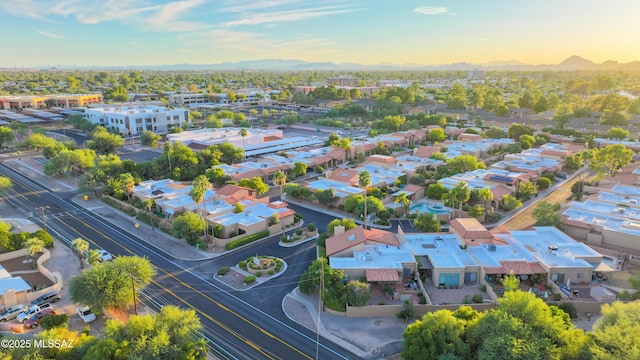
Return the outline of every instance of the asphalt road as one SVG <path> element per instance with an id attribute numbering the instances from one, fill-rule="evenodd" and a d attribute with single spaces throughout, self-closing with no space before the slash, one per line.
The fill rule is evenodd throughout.
<path id="1" fill-rule="evenodd" d="M 355 355 L 322 338 L 317 346 L 315 333 L 285 319 L 281 310 L 275 312 L 273 303 L 266 304 L 258 301 L 262 298 L 274 299 L 263 295 L 276 293 L 282 294 L 294 287 L 298 279 L 287 271 L 282 277 L 243 294 L 233 293 L 219 285 L 198 276 L 184 266 L 172 260 L 170 256 L 159 249 L 151 247 L 136 236 L 116 226 L 50 191 L 42 186 L 8 168 L 4 164 L 0 166 L 0 172 L 12 178 L 14 186 L 7 200 L 26 214 L 31 213 L 33 221 L 42 222 L 38 208 L 45 207 L 46 227 L 51 234 L 69 240 L 82 237 L 88 240 L 93 247 L 102 248 L 116 255 L 134 255 L 146 256 L 156 268 L 157 275 L 146 293 L 150 295 L 150 306 L 175 304 L 185 308 L 193 308 L 199 315 L 204 326 L 203 335 L 208 339 L 212 353 L 218 358 L 251 359 L 354 359 Z M 312 255 L 308 248 L 297 256 L 295 248 L 288 251 L 295 272 L 304 271 L 302 264 L 307 264 Z M 218 266 L 213 260 L 207 266 Z M 260 248 L 252 248 L 253 255 Z M 230 261 L 224 257 L 219 262 Z M 268 313 L 260 308 L 270 309 Z M 239 252 L 237 256 L 246 255 Z"/>

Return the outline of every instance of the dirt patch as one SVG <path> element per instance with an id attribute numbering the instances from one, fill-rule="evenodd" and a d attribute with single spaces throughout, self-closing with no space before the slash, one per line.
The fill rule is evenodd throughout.
<path id="1" fill-rule="evenodd" d="M 232 268 L 227 274 L 223 275 L 216 275 L 215 278 L 219 281 L 234 289 L 239 289 L 248 288 L 248 285 L 244 283 L 244 279 L 245 275 L 239 272 Z"/>

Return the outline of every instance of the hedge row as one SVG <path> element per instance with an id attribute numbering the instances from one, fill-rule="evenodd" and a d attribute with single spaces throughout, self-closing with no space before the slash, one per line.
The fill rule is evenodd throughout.
<path id="1" fill-rule="evenodd" d="M 252 235 L 247 236 L 243 238 L 227 243 L 225 247 L 227 251 L 228 250 L 232 250 L 243 245 L 248 244 L 255 241 L 263 238 L 269 236 L 269 232 L 268 230 L 264 230 L 262 231 Z"/>

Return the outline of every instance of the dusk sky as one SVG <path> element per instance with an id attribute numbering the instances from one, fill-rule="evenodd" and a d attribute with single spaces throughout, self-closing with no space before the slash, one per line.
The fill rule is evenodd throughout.
<path id="1" fill-rule="evenodd" d="M 265 59 L 297 59 L 309 61 L 355 62 L 365 64 L 444 64 L 456 62 L 482 63 L 497 60 L 516 60 L 530 64 L 556 64 L 574 54 L 596 62 L 611 60 L 626 62 L 640 59 L 640 42 L 639 0 L 485 0 L 451 0 L 433 1 L 411 0 L 359 0 L 186 0 L 180 1 L 146 0 L 0 0 L 0 29 L 4 35 L 0 67 L 20 67 L 66 65 L 97 66 L 190 64 L 209 64 L 230 61 Z"/>

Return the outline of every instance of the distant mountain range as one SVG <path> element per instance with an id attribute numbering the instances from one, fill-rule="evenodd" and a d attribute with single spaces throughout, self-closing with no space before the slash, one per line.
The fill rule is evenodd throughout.
<path id="1" fill-rule="evenodd" d="M 516 60 L 502 61 L 495 61 L 477 64 L 464 62 L 438 65 L 408 64 L 381 64 L 367 65 L 355 63 L 311 62 L 300 60 L 286 59 L 268 59 L 218 63 L 214 64 L 182 64 L 147 66 L 58 66 L 49 69 L 134 69 L 159 70 L 274 70 L 278 71 L 325 70 L 409 70 L 442 71 L 479 69 L 484 70 L 524 71 L 544 70 L 561 71 L 596 70 L 640 70 L 640 61 L 634 61 L 627 63 L 621 63 L 609 60 L 599 64 L 578 56 L 572 56 L 558 64 L 545 64 L 533 65 L 520 62 Z"/>

